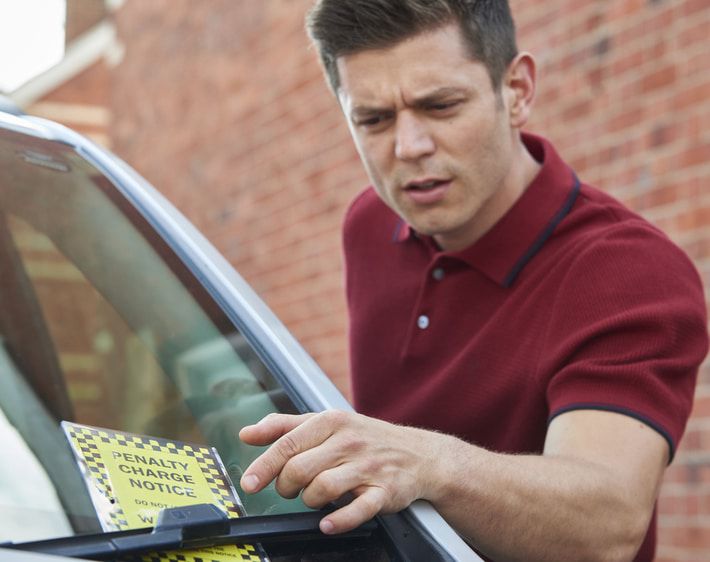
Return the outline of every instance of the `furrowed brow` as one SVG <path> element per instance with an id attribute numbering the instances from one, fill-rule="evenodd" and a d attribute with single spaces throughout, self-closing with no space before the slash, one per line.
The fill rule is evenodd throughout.
<path id="1" fill-rule="evenodd" d="M 418 107 L 426 106 L 433 103 L 439 102 L 448 98 L 468 96 L 468 92 L 464 89 L 455 87 L 443 87 L 416 98 L 413 101 L 412 105 Z"/>
<path id="2" fill-rule="evenodd" d="M 410 107 L 424 107 L 433 103 L 440 102 L 449 98 L 457 98 L 470 97 L 471 93 L 464 88 L 456 87 L 442 87 L 415 98 L 405 104 Z M 382 107 L 367 105 L 354 105 L 350 111 L 351 118 L 364 118 L 392 113 L 395 111 L 393 108 L 384 106 Z"/>
<path id="3" fill-rule="evenodd" d="M 375 115 L 379 115 L 387 112 L 392 110 L 390 108 L 370 106 L 354 106 L 351 110 L 351 115 L 354 116 L 365 117 Z"/>

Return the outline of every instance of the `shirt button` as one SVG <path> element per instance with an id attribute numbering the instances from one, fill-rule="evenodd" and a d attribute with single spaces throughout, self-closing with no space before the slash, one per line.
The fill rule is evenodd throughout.
<path id="1" fill-rule="evenodd" d="M 443 268 L 437 268 L 432 271 L 432 276 L 435 280 L 440 281 L 444 278 L 445 274 L 445 272 Z"/>
<path id="2" fill-rule="evenodd" d="M 430 322 L 428 316 L 424 315 L 420 315 L 417 320 L 417 324 L 420 329 L 424 330 L 428 328 Z"/>

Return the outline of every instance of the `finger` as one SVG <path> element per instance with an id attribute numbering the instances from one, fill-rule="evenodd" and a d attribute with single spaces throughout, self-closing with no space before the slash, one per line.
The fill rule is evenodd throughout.
<path id="1" fill-rule="evenodd" d="M 386 493 L 382 488 L 376 487 L 368 487 L 364 492 L 347 505 L 331 513 L 321 520 L 320 525 L 320 530 L 326 534 L 333 534 L 346 532 L 351 530 L 371 519 L 380 512 L 385 504 L 386 498 Z"/>
<path id="2" fill-rule="evenodd" d="M 294 498 L 304 489 L 311 485 L 320 474 L 336 467 L 342 463 L 342 452 L 333 441 L 333 437 L 329 435 L 318 447 L 309 449 L 291 458 L 285 465 L 276 479 L 276 491 L 285 498 Z"/>
<path id="3" fill-rule="evenodd" d="M 271 447 L 249 465 L 242 477 L 240 484 L 246 493 L 255 493 L 262 489 L 281 473 L 286 463 L 292 458 L 302 452 L 318 446 L 331 435 L 332 428 L 327 422 L 327 418 L 322 415 L 312 415 L 305 420 L 300 416 L 301 420 L 283 419 L 279 416 L 273 416 L 273 424 L 281 429 L 272 433 L 269 428 L 265 429 L 265 433 L 274 435 L 288 426 L 288 421 L 300 421 L 295 427 L 274 441 Z M 271 419 L 264 422 L 271 425 Z"/>
<path id="4" fill-rule="evenodd" d="M 362 478 L 360 474 L 355 474 L 351 463 L 344 463 L 342 452 L 331 435 L 319 447 L 306 451 L 294 457 L 287 462 L 276 481 L 276 489 L 279 494 L 288 498 L 295 497 L 302 489 L 313 504 L 305 503 L 311 507 L 320 507 L 329 501 L 336 499 L 346 492 L 362 484 Z"/>
<path id="5" fill-rule="evenodd" d="M 318 509 L 341 498 L 346 494 L 362 485 L 362 475 L 352 464 L 348 463 L 340 466 L 319 472 L 307 486 L 303 490 L 301 498 L 305 505 L 311 508 Z"/>
<path id="6" fill-rule="evenodd" d="M 299 415 L 281 414 L 272 413 L 261 419 L 258 423 L 243 427 L 239 432 L 239 438 L 247 444 L 259 446 L 263 445 L 267 445 L 273 442 L 281 436 L 290 431 L 314 415 L 313 413 Z"/>

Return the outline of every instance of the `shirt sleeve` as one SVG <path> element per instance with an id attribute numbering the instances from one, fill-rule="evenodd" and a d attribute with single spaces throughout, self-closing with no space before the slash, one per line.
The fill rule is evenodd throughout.
<path id="1" fill-rule="evenodd" d="M 684 430 L 691 410 L 698 369 L 708 349 L 706 310 L 702 285 L 698 274 L 687 256 L 660 232 L 649 226 L 619 226 L 598 239 L 588 241 L 576 254 L 553 302 L 547 333 L 548 349 L 555 350 L 541 360 L 538 373 L 545 380 L 550 419 L 571 410 L 586 409 L 607 410 L 631 416 L 645 423 L 660 433 L 669 443 L 671 459 Z"/>

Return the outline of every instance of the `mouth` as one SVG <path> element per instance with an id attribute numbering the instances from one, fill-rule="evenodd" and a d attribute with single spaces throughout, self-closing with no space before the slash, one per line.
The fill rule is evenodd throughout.
<path id="1" fill-rule="evenodd" d="M 405 185 L 405 191 L 422 192 L 430 191 L 449 183 L 451 181 L 447 179 L 425 179 L 427 180 L 412 181 Z"/>
<path id="2" fill-rule="evenodd" d="M 453 180 L 450 178 L 445 179 L 435 178 L 426 178 L 426 179 L 411 181 L 405 185 L 403 191 L 411 202 L 420 205 L 430 205 L 442 202 Z"/>

